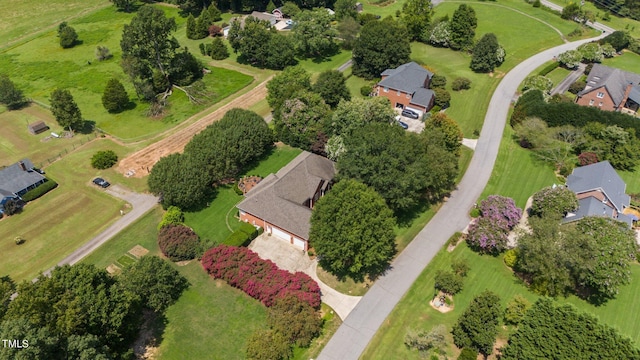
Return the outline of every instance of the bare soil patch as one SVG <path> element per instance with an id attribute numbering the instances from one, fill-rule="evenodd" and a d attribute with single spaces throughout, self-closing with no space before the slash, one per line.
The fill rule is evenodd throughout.
<path id="1" fill-rule="evenodd" d="M 267 93 L 266 85 L 270 78 L 269 78 L 251 90 L 203 117 L 203 118 L 185 128 L 180 130 L 157 142 L 148 146 L 125 158 L 119 162 L 118 169 L 121 173 L 136 177 L 143 177 L 149 174 L 150 170 L 160 158 L 175 153 L 182 152 L 192 137 L 203 130 L 212 123 L 222 118 L 225 113 L 234 108 L 238 108 L 247 109 L 266 97 Z"/>
<path id="2" fill-rule="evenodd" d="M 452 311 L 454 308 L 453 301 L 452 303 L 453 299 L 450 295 L 447 295 L 441 292 L 439 292 L 436 297 L 433 298 L 429 303 L 433 308 L 442 313 L 446 313 Z M 446 302 L 440 302 L 443 297 L 449 300 L 450 304 L 449 306 Z M 437 304 L 438 306 L 435 305 Z"/>
<path id="3" fill-rule="evenodd" d="M 156 320 L 157 315 L 152 311 L 144 308 L 143 313 L 143 318 L 144 320 L 139 332 L 138 337 L 134 343 L 133 348 L 136 359 L 143 360 L 151 360 L 157 358 L 158 348 L 157 340 L 153 330 L 155 330 L 153 325 Z"/>
<path id="4" fill-rule="evenodd" d="M 128 253 L 139 259 L 140 258 L 145 255 L 149 252 L 149 250 L 139 245 L 137 245 L 128 251 Z"/>
<path id="5" fill-rule="evenodd" d="M 106 271 L 110 274 L 116 274 L 121 272 L 121 268 L 117 266 L 114 264 L 110 264 L 106 269 Z"/>

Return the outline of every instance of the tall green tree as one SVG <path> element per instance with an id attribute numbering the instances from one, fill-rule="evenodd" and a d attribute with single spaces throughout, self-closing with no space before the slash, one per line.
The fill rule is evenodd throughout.
<path id="1" fill-rule="evenodd" d="M 336 0 L 334 4 L 335 18 L 340 21 L 345 19 L 349 17 L 353 19 L 357 18 L 356 0 Z"/>
<path id="2" fill-rule="evenodd" d="M 409 0 L 402 6 L 402 21 L 407 29 L 407 31 L 411 40 L 419 40 L 423 32 L 429 27 L 433 13 L 431 0 Z"/>
<path id="3" fill-rule="evenodd" d="M 247 341 L 246 354 L 246 359 L 251 360 L 290 359 L 292 355 L 292 347 L 283 334 L 274 330 L 260 330 L 253 333 Z"/>
<path id="4" fill-rule="evenodd" d="M 196 20 L 193 15 L 194 14 L 189 14 L 186 21 L 186 35 L 188 39 L 198 39 L 203 38 L 198 35 L 196 26 Z"/>
<path id="5" fill-rule="evenodd" d="M 69 90 L 65 89 L 61 89 L 57 88 L 52 92 L 50 100 L 50 109 L 59 125 L 72 131 L 74 127 L 76 128 L 82 124 L 83 120 L 81 112 Z"/>
<path id="6" fill-rule="evenodd" d="M 60 44 L 62 48 L 70 48 L 74 46 L 78 38 L 78 36 L 74 28 L 70 26 L 65 22 L 64 22 L 59 25 L 58 30 L 58 35 Z"/>
<path id="7" fill-rule="evenodd" d="M 490 72 L 500 65 L 501 65 L 504 60 L 505 54 L 504 48 L 499 45 L 497 38 L 494 33 L 488 33 L 483 36 L 473 49 L 473 52 L 470 67 L 474 72 Z"/>
<path id="8" fill-rule="evenodd" d="M 273 122 L 278 139 L 292 146 L 309 150 L 312 144 L 317 137 L 318 132 L 322 130 L 326 121 L 330 115 L 330 108 L 324 102 L 320 95 L 312 92 L 298 92 L 294 98 L 286 100 L 283 104 Z"/>
<path id="9" fill-rule="evenodd" d="M 466 4 L 461 4 L 454 12 L 451 20 L 449 24 L 449 29 L 450 33 L 449 42 L 451 48 L 457 50 L 466 50 L 471 49 L 475 35 L 475 30 L 477 26 L 477 18 L 474 9 L 470 6 Z"/>
<path id="10" fill-rule="evenodd" d="M 320 317 L 319 313 L 307 303 L 294 296 L 287 296 L 276 300 L 274 304 L 268 310 L 267 322 L 270 328 L 284 335 L 288 341 L 295 344 L 300 347 L 308 347 L 313 339 L 321 333 L 323 320 Z"/>
<path id="11" fill-rule="evenodd" d="M 217 60 L 222 60 L 228 58 L 230 54 L 227 47 L 223 41 L 220 37 L 217 37 L 213 39 L 211 46 L 211 55 L 212 59 Z"/>
<path id="12" fill-rule="evenodd" d="M 429 130 L 439 129 L 444 136 L 445 146 L 447 150 L 456 156 L 459 157 L 461 153 L 461 145 L 463 134 L 457 122 L 444 113 L 438 113 L 431 116 L 425 123 L 425 131 L 431 131 Z"/>
<path id="13" fill-rule="evenodd" d="M 409 61 L 410 49 L 409 37 L 406 28 L 389 17 L 379 21 L 373 21 L 367 23 L 362 27 L 360 35 L 354 43 L 353 54 L 353 74 L 369 79 L 378 78 L 384 70 L 397 67 Z"/>
<path id="14" fill-rule="evenodd" d="M 346 85 L 346 80 L 342 73 L 336 70 L 328 70 L 321 73 L 313 86 L 313 91 L 319 94 L 324 100 L 326 104 L 333 108 L 337 106 L 339 102 L 343 100 L 348 101 L 352 98 L 349 90 Z"/>
<path id="15" fill-rule="evenodd" d="M 11 296 L 15 293 L 16 286 L 14 281 L 8 276 L 0 277 L 0 322 L 1 322 L 6 312 L 8 306 L 11 300 Z"/>
<path id="16" fill-rule="evenodd" d="M 530 211 L 530 215 L 541 217 L 550 217 L 559 220 L 569 212 L 575 211 L 578 207 L 578 201 L 575 193 L 568 188 L 563 186 L 556 186 L 554 187 L 546 187 L 540 190 L 533 195 L 532 203 Z"/>
<path id="17" fill-rule="evenodd" d="M 460 348 L 471 348 L 476 350 L 486 356 L 491 354 L 498 331 L 499 320 L 502 316 L 503 310 L 501 307 L 499 296 L 494 293 L 489 291 L 485 291 L 474 298 L 469 306 L 461 316 L 453 327 L 452 332 L 455 345 Z"/>
<path id="18" fill-rule="evenodd" d="M 284 102 L 285 101 L 292 98 L 301 91 L 309 91 L 312 89 L 311 82 L 311 76 L 302 66 L 293 66 L 286 68 L 267 83 L 267 101 L 270 107 L 277 113 Z"/>
<path id="19" fill-rule="evenodd" d="M 132 10 L 132 5 L 134 5 L 136 1 L 137 0 L 110 0 L 118 9 L 119 10 L 124 11 L 128 13 Z"/>
<path id="20" fill-rule="evenodd" d="M 295 23 L 292 29 L 293 35 L 293 42 L 297 51 L 305 57 L 327 57 L 333 54 L 338 48 L 334 40 L 337 33 L 331 25 L 331 16 L 324 8 L 318 8 L 313 10 L 304 10 L 294 17 Z"/>
<path id="21" fill-rule="evenodd" d="M 149 189 L 153 193 L 161 197 L 161 201 L 164 207 L 174 205 L 184 209 L 194 208 L 210 197 L 213 191 L 212 187 L 213 181 L 210 175 L 206 172 L 198 168 L 199 163 L 195 161 L 190 155 L 176 154 L 172 154 L 160 159 L 151 170 L 148 180 Z"/>
<path id="22" fill-rule="evenodd" d="M 124 87 L 120 81 L 115 78 L 111 78 L 108 82 L 103 93 L 102 100 L 103 105 L 108 112 L 118 112 L 123 110 L 127 106 L 129 102 L 129 98 Z"/>
<path id="23" fill-rule="evenodd" d="M 334 112 L 330 123 L 326 130 L 329 135 L 338 136 L 348 135 L 352 131 L 370 123 L 376 123 L 391 124 L 394 120 L 396 114 L 390 104 L 388 99 L 384 97 L 374 97 L 369 99 L 355 98 L 349 101 L 344 101 L 339 103 Z"/>
<path id="24" fill-rule="evenodd" d="M 337 28 L 339 36 L 342 41 L 341 44 L 342 48 L 349 50 L 353 48 L 355 41 L 356 40 L 360 30 L 360 25 L 358 21 L 350 17 L 346 17 L 338 23 Z"/>
<path id="25" fill-rule="evenodd" d="M 374 276 L 379 274 L 385 269 L 395 253 L 394 217 L 384 200 L 374 189 L 354 180 L 342 180 L 335 185 L 331 191 L 317 202 L 311 218 L 310 241 L 320 258 L 320 264 L 330 272 L 339 276 L 349 276 L 360 281 L 367 275 Z"/>
<path id="26" fill-rule="evenodd" d="M 17 109 L 24 105 L 27 101 L 22 91 L 23 90 L 18 89 L 15 85 L 6 74 L 0 74 L 0 103 L 6 106 L 10 110 Z"/>

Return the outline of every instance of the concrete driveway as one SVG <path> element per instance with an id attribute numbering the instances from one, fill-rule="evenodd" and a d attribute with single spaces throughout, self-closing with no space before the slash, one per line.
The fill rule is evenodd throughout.
<path id="1" fill-rule="evenodd" d="M 360 300 L 361 296 L 351 296 L 343 294 L 331 288 L 318 279 L 316 272 L 317 266 L 317 260 L 311 260 L 307 254 L 303 251 L 274 236 L 264 233 L 254 239 L 248 248 L 257 253 L 261 258 L 271 260 L 280 268 L 293 273 L 298 272 L 302 272 L 308 275 L 317 282 L 321 290 L 321 297 L 322 301 L 333 309 L 343 321 L 347 317 Z"/>

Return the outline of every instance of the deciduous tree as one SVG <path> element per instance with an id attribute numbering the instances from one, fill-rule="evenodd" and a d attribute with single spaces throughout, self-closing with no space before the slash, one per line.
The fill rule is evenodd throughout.
<path id="1" fill-rule="evenodd" d="M 121 111 L 126 108 L 129 102 L 129 98 L 127 93 L 124 87 L 120 81 L 115 78 L 111 78 L 108 82 L 103 93 L 102 97 L 102 101 L 103 105 L 107 111 L 113 113 Z"/>
<path id="2" fill-rule="evenodd" d="M 483 36 L 473 49 L 473 53 L 470 68 L 476 72 L 490 72 L 500 65 L 501 65 L 504 60 L 505 54 L 504 48 L 499 45 L 497 38 L 494 33 L 488 33 Z"/>
<path id="3" fill-rule="evenodd" d="M 459 318 L 457 322 L 453 327 L 452 332 L 455 345 L 460 348 L 471 348 L 476 350 L 486 356 L 491 353 L 498 331 L 497 327 L 503 312 L 500 303 L 500 297 L 494 293 L 489 291 L 485 291 L 474 298 L 469 306 Z"/>
<path id="4" fill-rule="evenodd" d="M 74 46 L 78 38 L 78 36 L 74 28 L 70 26 L 65 22 L 58 25 L 58 35 L 60 44 L 62 48 L 70 48 Z"/>
<path id="5" fill-rule="evenodd" d="M 559 220 L 569 212 L 575 211 L 578 207 L 578 201 L 575 193 L 568 188 L 563 186 L 557 186 L 553 187 L 546 187 L 542 189 L 534 194 L 530 212 L 530 215 L 541 217 L 550 217 Z"/>
<path id="6" fill-rule="evenodd" d="M 445 146 L 448 151 L 457 156 L 460 156 L 461 150 L 460 150 L 463 134 L 457 122 L 444 113 L 439 112 L 431 116 L 425 123 L 425 130 L 428 131 L 435 129 L 439 129 L 442 133 L 444 137 Z"/>
<path id="7" fill-rule="evenodd" d="M 24 105 L 27 101 L 22 91 L 23 90 L 18 89 L 15 85 L 6 74 L 0 74 L 0 103 L 6 106 L 9 110 L 13 110 L 18 109 Z"/>
<path id="8" fill-rule="evenodd" d="M 395 237 L 393 229 L 395 223 L 392 212 L 388 207 L 383 199 L 374 189 L 354 180 L 342 180 L 335 185 L 331 191 L 317 202 L 311 218 L 310 241 L 320 258 L 320 264 L 328 271 L 339 276 L 349 276 L 357 280 L 361 280 L 367 275 L 374 276 L 380 274 L 387 266 L 396 251 L 394 241 Z"/>
<path id="9" fill-rule="evenodd" d="M 307 303 L 300 300 L 294 296 L 287 296 L 276 300 L 274 304 L 268 309 L 267 323 L 271 329 L 284 335 L 288 342 L 300 347 L 308 347 L 313 339 L 321 333 L 323 320 L 321 318 L 317 310 L 313 308 Z"/>
<path id="10" fill-rule="evenodd" d="M 360 30 L 360 24 L 354 19 L 356 18 L 347 17 L 338 23 L 337 28 L 340 39 L 343 39 L 341 44 L 344 49 L 351 50 L 353 47 L 356 39 Z"/>
<path id="11" fill-rule="evenodd" d="M 292 355 L 292 351 L 291 346 L 283 334 L 273 330 L 260 330 L 253 333 L 247 341 L 246 356 L 248 360 L 268 360 L 279 359 L 288 360 Z"/>
<path id="12" fill-rule="evenodd" d="M 346 80 L 342 73 L 336 70 L 328 70 L 321 73 L 313 86 L 313 91 L 317 93 L 322 97 L 326 104 L 334 109 L 341 100 L 348 101 L 352 98 L 350 92 L 346 85 Z"/>
<path id="13" fill-rule="evenodd" d="M 137 1 L 133 0 L 110 0 L 118 9 L 126 12 L 130 12 L 132 9 L 132 5 Z"/>
<path id="14" fill-rule="evenodd" d="M 312 92 L 300 92 L 293 98 L 285 101 L 274 119 L 273 123 L 278 139 L 290 145 L 303 148 L 309 150 L 312 144 L 317 137 L 318 132 L 322 130 L 326 121 L 330 115 L 330 108 L 324 102 L 320 95 Z"/>
<path id="15" fill-rule="evenodd" d="M 270 80 L 267 84 L 267 102 L 276 113 L 285 101 L 292 98 L 298 93 L 302 91 L 309 91 L 312 89 L 311 82 L 311 75 L 301 66 L 286 67 L 282 72 Z"/>
<path id="16" fill-rule="evenodd" d="M 318 8 L 313 10 L 304 10 L 294 17 L 295 22 L 292 29 L 293 35 L 293 43 L 298 53 L 306 57 L 326 57 L 331 55 L 338 49 L 334 39 L 337 33 L 331 25 L 331 16 L 324 8 Z"/>
<path id="17" fill-rule="evenodd" d="M 334 6 L 335 16 L 336 20 L 343 21 L 347 19 L 347 18 L 356 19 L 358 14 L 356 10 L 356 0 L 335 0 Z"/>
<path id="18" fill-rule="evenodd" d="M 327 132 L 331 135 L 348 135 L 351 131 L 370 123 L 378 123 L 391 124 L 394 120 L 396 114 L 390 105 L 389 100 L 383 97 L 374 97 L 369 99 L 355 98 L 349 101 L 344 101 L 339 103 L 332 116 L 330 124 L 327 128 Z"/>
<path id="19" fill-rule="evenodd" d="M 374 21 L 366 23 L 362 28 L 360 35 L 355 42 L 353 50 L 353 74 L 369 79 L 377 78 L 385 69 L 395 68 L 409 61 L 410 49 L 409 38 L 406 28 L 389 17 L 379 21 Z"/>
<path id="20" fill-rule="evenodd" d="M 118 159 L 117 155 L 114 151 L 110 150 L 102 150 L 97 152 L 92 156 L 91 163 L 92 167 L 98 169 L 106 169 L 111 167 L 116 164 Z"/>
<path id="21" fill-rule="evenodd" d="M 403 4 L 402 11 L 402 21 L 406 27 L 409 36 L 411 40 L 419 40 L 422 34 L 429 26 L 433 12 L 432 7 L 431 0 L 409 0 Z"/>

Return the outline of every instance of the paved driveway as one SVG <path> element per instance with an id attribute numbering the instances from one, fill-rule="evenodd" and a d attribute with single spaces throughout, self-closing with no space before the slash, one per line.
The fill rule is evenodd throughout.
<path id="1" fill-rule="evenodd" d="M 361 296 L 351 296 L 343 294 L 331 288 L 327 285 L 320 281 L 316 274 L 317 264 L 317 260 L 311 260 L 306 253 L 301 250 L 274 236 L 270 236 L 264 233 L 258 237 L 249 245 L 249 249 L 257 253 L 261 258 L 270 260 L 277 264 L 279 268 L 292 272 L 301 272 L 305 273 L 314 279 L 318 284 L 321 290 L 321 298 L 323 302 L 331 307 L 340 317 L 343 320 L 347 317 L 360 300 Z"/>

